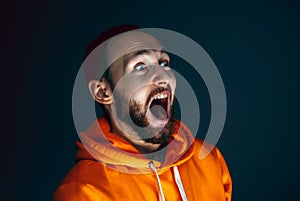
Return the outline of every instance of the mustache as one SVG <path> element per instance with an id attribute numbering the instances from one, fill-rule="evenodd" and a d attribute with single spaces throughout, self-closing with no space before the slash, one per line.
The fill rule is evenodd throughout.
<path id="1" fill-rule="evenodd" d="M 167 87 L 157 87 L 151 90 L 151 91 L 148 96 L 146 103 L 147 106 L 150 102 L 152 97 L 159 93 L 163 92 L 164 91 L 168 91 L 171 95 L 171 89 L 169 85 L 165 86 Z"/>

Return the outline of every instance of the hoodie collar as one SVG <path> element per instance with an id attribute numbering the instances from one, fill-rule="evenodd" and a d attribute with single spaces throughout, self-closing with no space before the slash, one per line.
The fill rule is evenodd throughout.
<path id="1" fill-rule="evenodd" d="M 173 166 L 182 164 L 192 156 L 193 152 L 193 148 L 192 144 L 194 137 L 186 126 L 178 120 L 176 120 L 174 126 L 176 132 L 172 135 L 174 138 L 165 148 L 165 155 L 163 163 L 147 158 L 142 154 L 132 145 L 117 135 L 111 132 L 110 123 L 103 117 L 98 119 L 84 132 L 79 133 L 80 140 L 76 144 L 77 150 L 76 157 L 77 161 L 85 159 L 96 160 L 103 163 L 108 166 L 118 170 L 133 173 L 139 173 L 150 172 L 148 165 L 149 161 L 152 160 L 159 172 L 161 172 Z"/>

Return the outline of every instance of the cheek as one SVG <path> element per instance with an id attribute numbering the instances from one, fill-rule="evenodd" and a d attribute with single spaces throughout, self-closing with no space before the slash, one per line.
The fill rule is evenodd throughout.
<path id="1" fill-rule="evenodd" d="M 144 105 L 148 97 L 147 89 L 145 88 L 140 88 L 139 90 L 135 90 L 138 88 L 133 86 L 127 86 L 121 89 L 115 89 L 114 94 L 114 99 L 119 103 L 118 105 L 123 108 L 127 108 L 132 102 L 136 103 L 140 105 Z M 132 89 L 130 88 L 132 87 Z"/>
<path id="2" fill-rule="evenodd" d="M 142 102 L 144 102 L 147 98 L 147 89 L 149 88 L 149 84 L 147 84 L 146 79 L 145 77 L 140 76 L 136 76 L 128 75 L 130 76 L 126 76 L 123 80 L 122 78 L 118 84 L 117 89 L 122 95 L 126 100 L 134 100 L 139 103 Z"/>
<path id="3" fill-rule="evenodd" d="M 176 77 L 175 76 L 171 71 L 169 75 L 170 77 L 170 84 L 169 82 L 172 91 L 175 91 L 176 85 Z"/>
<path id="4" fill-rule="evenodd" d="M 171 82 L 173 86 L 171 86 L 175 88 L 176 86 L 176 78 L 174 74 L 172 72 L 170 75 L 170 84 Z"/>
<path id="5" fill-rule="evenodd" d="M 147 94 L 146 90 L 140 90 L 136 92 L 136 94 L 135 92 L 131 98 L 131 100 L 133 100 L 138 103 L 143 105 L 147 99 Z"/>

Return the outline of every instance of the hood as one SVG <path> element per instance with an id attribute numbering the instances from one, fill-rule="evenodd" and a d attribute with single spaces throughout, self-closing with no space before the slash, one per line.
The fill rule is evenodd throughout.
<path id="1" fill-rule="evenodd" d="M 92 160 L 96 160 L 105 164 L 105 165 L 122 172 L 131 173 L 148 173 L 152 171 L 149 167 L 149 162 L 152 161 L 154 165 L 160 173 L 171 167 L 180 165 L 189 159 L 193 153 L 193 147 L 192 145 L 194 137 L 186 126 L 177 119 L 174 124 L 175 128 L 172 136 L 173 138 L 166 147 L 161 150 L 154 153 L 155 154 L 161 154 L 165 152 L 164 158 L 161 162 L 152 159 L 142 154 L 132 145 L 117 135 L 111 132 L 111 128 L 109 122 L 103 117 L 98 119 L 84 132 L 79 133 L 80 141 L 77 141 L 76 146 L 77 150 L 76 157 L 76 161 L 87 159 Z"/>

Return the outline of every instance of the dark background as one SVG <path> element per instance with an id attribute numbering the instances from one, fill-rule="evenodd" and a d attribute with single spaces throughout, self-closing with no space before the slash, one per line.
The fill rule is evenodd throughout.
<path id="1" fill-rule="evenodd" d="M 300 153 L 298 149 L 299 139 L 299 91 L 298 87 L 300 31 L 299 22 L 299 3 L 295 0 L 285 1 L 281 0 L 267 1 L 252 0 L 254 1 L 199 1 L 195 3 L 184 1 L 166 1 L 156 2 L 150 1 L 94 2 L 26 1 L 1 3 L 1 117 L 1 179 L 0 194 L 1 200 L 50 200 L 53 192 L 74 163 L 76 132 L 73 124 L 71 103 L 72 99 L 71 95 L 76 74 L 81 64 L 87 44 L 101 32 L 109 27 L 126 23 L 132 23 L 144 27 L 153 27 L 169 29 L 185 34 L 200 44 L 209 54 L 219 69 L 225 85 L 228 102 L 228 110 L 226 124 L 218 144 L 228 164 L 233 180 L 233 200 L 297 200 L 299 192 L 299 161 Z"/>

